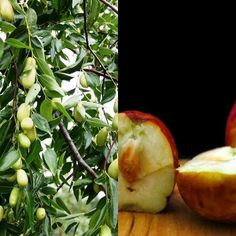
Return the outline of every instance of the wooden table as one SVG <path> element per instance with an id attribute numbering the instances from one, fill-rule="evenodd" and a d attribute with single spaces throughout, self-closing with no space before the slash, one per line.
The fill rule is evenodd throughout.
<path id="1" fill-rule="evenodd" d="M 137 213 L 125 212 L 119 212 L 118 231 L 118 236 L 193 236 L 232 236 L 236 236 L 236 224 L 225 224 L 211 221 L 197 215 L 186 206 L 181 197 L 176 186 L 174 192 L 170 200 L 168 206 L 162 213 L 152 214 Z"/>

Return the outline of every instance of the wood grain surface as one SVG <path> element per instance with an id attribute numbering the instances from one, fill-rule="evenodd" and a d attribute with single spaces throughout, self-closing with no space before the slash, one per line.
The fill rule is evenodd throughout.
<path id="1" fill-rule="evenodd" d="M 169 201 L 167 208 L 163 212 L 155 214 L 136 213 L 128 212 L 119 212 L 118 229 L 118 235 L 121 236 L 193 236 L 236 236 L 236 224 L 225 224 L 211 221 L 199 216 L 192 211 L 184 202 L 181 197 L 176 186 L 172 196 Z"/>

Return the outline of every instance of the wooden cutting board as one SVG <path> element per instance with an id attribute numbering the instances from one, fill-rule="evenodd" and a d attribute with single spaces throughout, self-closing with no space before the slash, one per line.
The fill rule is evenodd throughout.
<path id="1" fill-rule="evenodd" d="M 127 212 L 119 212 L 118 231 L 118 236 L 229 236 L 233 235 L 236 236 L 236 224 L 225 224 L 211 221 L 197 215 L 190 210 L 183 201 L 176 186 L 174 192 L 170 200 L 168 206 L 162 213 L 154 214 L 135 213 Z"/>

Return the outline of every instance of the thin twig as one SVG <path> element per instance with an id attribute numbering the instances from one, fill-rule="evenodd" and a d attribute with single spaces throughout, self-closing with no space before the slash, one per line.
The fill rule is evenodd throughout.
<path id="1" fill-rule="evenodd" d="M 66 182 L 71 178 L 74 176 L 74 172 L 73 172 L 66 178 Z M 59 185 L 61 186 L 58 186 L 57 191 L 57 192 L 64 186 L 65 182 L 63 182 Z"/>
<path id="2" fill-rule="evenodd" d="M 118 42 L 118 38 L 114 43 L 109 46 L 109 49 L 112 49 Z"/>
<path id="3" fill-rule="evenodd" d="M 69 146 L 75 159 L 77 160 L 79 164 L 83 166 L 86 171 L 87 169 L 87 171 L 92 177 L 97 178 L 97 174 L 96 173 L 84 160 L 81 156 L 73 141 L 70 136 L 67 130 L 62 122 L 59 123 L 60 130 L 65 139 Z M 59 116 L 58 111 L 56 114 L 57 118 Z"/>
<path id="4" fill-rule="evenodd" d="M 107 70 L 100 59 L 96 54 L 91 47 L 89 43 L 88 35 L 87 22 L 87 13 L 86 4 L 86 0 L 83 0 L 84 20 L 84 28 L 86 43 L 87 48 L 92 54 L 95 58 L 102 68 L 104 72 L 104 75 L 110 76 L 109 77 L 115 85 L 115 82 L 111 76 L 107 72 Z M 103 81 L 104 83 L 104 80 Z"/>
<path id="5" fill-rule="evenodd" d="M 105 0 L 98 0 L 100 1 L 106 5 L 110 8 L 117 14 L 118 14 L 118 9 L 114 6 Z"/>
<path id="6" fill-rule="evenodd" d="M 14 87 L 13 98 L 13 111 L 14 117 L 16 117 L 17 109 L 17 98 L 18 88 L 19 72 L 16 62 L 14 61 L 15 77 Z"/>
<path id="7" fill-rule="evenodd" d="M 109 124 L 108 119 L 106 114 L 105 109 L 106 108 L 102 107 L 102 110 L 107 123 L 108 124 Z"/>
<path id="8" fill-rule="evenodd" d="M 86 44 L 87 48 L 93 55 L 97 60 L 105 72 L 106 70 L 106 68 L 105 67 L 98 56 L 96 54 L 91 47 L 89 43 L 88 35 L 87 24 L 87 13 L 86 4 L 86 0 L 83 0 L 84 16 L 84 29 L 86 41 Z"/>
<path id="9" fill-rule="evenodd" d="M 62 122 L 60 122 L 59 125 L 60 130 L 62 134 L 69 146 L 72 153 L 74 157 L 78 162 L 94 179 L 98 177 L 98 176 L 94 170 L 87 164 L 81 156 L 73 141 L 70 136 L 67 130 Z M 101 188 L 106 194 L 106 188 L 103 186 L 101 186 Z M 61 113 L 57 112 L 55 113 L 56 117 L 59 117 Z"/>
<path id="10" fill-rule="evenodd" d="M 107 156 L 105 157 L 104 168 L 106 171 L 107 167 L 108 161 L 111 154 L 111 152 L 115 143 L 116 143 L 116 140 L 114 140 L 109 149 Z"/>
<path id="11" fill-rule="evenodd" d="M 117 79 L 118 78 L 112 77 L 106 74 L 104 75 L 105 74 L 101 72 L 96 70 L 97 69 L 91 68 L 85 68 L 82 70 L 89 72 L 91 72 L 100 76 L 103 76 L 107 78 L 108 79 L 110 79 L 116 82 L 118 82 Z"/>

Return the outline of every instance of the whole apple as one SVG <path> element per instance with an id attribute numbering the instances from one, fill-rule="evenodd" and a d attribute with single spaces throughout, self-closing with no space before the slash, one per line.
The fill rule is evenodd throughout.
<path id="1" fill-rule="evenodd" d="M 172 193 L 175 183 L 175 170 L 178 166 L 178 158 L 177 149 L 173 138 L 166 126 L 162 121 L 153 115 L 137 111 L 128 111 L 119 113 L 119 122 L 118 137 L 119 143 L 118 147 L 119 153 L 119 169 L 120 173 L 118 182 L 119 188 L 119 210 L 126 210 L 146 212 L 160 212 L 166 207 L 168 198 Z"/>

